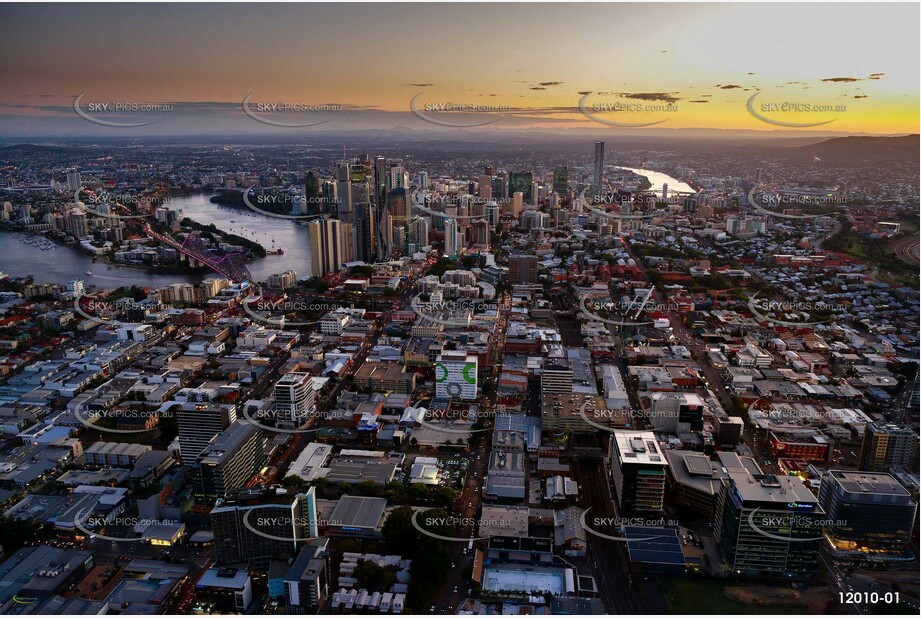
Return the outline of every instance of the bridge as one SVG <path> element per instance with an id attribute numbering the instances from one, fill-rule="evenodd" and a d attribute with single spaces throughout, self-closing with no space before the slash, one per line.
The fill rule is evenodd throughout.
<path id="1" fill-rule="evenodd" d="M 239 252 L 222 255 L 215 255 L 208 247 L 197 231 L 189 233 L 181 244 L 171 238 L 153 231 L 147 223 L 144 228 L 149 236 L 176 249 L 182 254 L 208 267 L 236 283 L 253 280 L 242 256 Z"/>

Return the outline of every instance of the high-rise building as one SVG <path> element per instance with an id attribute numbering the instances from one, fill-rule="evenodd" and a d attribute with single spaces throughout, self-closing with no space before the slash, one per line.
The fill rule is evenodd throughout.
<path id="1" fill-rule="evenodd" d="M 554 358 L 547 360 L 544 367 L 541 372 L 541 392 L 542 396 L 549 393 L 569 393 L 573 391 L 573 370 L 568 360 L 564 358 Z"/>
<path id="2" fill-rule="evenodd" d="M 884 421 L 876 421 L 867 424 L 865 430 L 859 458 L 860 468 L 863 470 L 888 472 L 893 466 L 909 467 L 917 455 L 918 447 L 918 436 L 910 427 L 898 425 Z"/>
<path id="3" fill-rule="evenodd" d="M 473 237 L 473 243 L 483 246 L 489 246 L 490 242 L 490 232 L 491 224 L 485 219 L 477 219 L 472 221 Z"/>
<path id="4" fill-rule="evenodd" d="M 403 255 L 405 248 L 403 244 L 396 245 L 398 242 L 397 237 L 408 238 L 409 233 L 408 226 L 413 209 L 412 204 L 408 203 L 409 196 L 405 188 L 400 187 L 390 190 L 387 196 L 387 210 L 392 219 L 392 238 L 395 246 L 391 246 L 391 251 L 397 251 L 399 255 Z"/>
<path id="5" fill-rule="evenodd" d="M 276 418 L 278 424 L 283 427 L 300 427 L 305 424 L 316 411 L 316 395 L 312 385 L 312 379 L 310 374 L 302 372 L 289 372 L 280 378 L 274 386 Z"/>
<path id="6" fill-rule="evenodd" d="M 821 505 L 827 516 L 826 538 L 835 550 L 857 557 L 873 556 L 875 560 L 882 558 L 881 554 L 890 553 L 897 558 L 912 547 L 912 533 L 918 505 L 906 489 L 887 473 L 874 472 L 828 471 L 823 478 L 819 497 Z"/>
<path id="7" fill-rule="evenodd" d="M 461 246 L 460 233 L 458 228 L 456 219 L 451 218 L 449 219 L 445 219 L 445 231 L 444 252 L 446 256 L 453 258 L 459 255 Z"/>
<path id="8" fill-rule="evenodd" d="M 416 217 L 413 221 L 411 239 L 416 245 L 418 249 L 428 244 L 430 229 L 430 222 L 428 217 Z"/>
<path id="9" fill-rule="evenodd" d="M 536 255 L 522 254 L 511 254 L 508 259 L 509 268 L 508 277 L 509 284 L 532 284 L 537 283 L 538 279 L 537 274 L 537 266 L 538 260 Z"/>
<path id="10" fill-rule="evenodd" d="M 308 226 L 311 254 L 311 275 L 322 277 L 339 271 L 347 260 L 342 242 L 343 231 L 343 225 L 340 221 L 333 219 L 322 219 L 309 222 Z"/>
<path id="11" fill-rule="evenodd" d="M 717 499 L 714 533 L 726 565 L 736 575 L 790 577 L 805 579 L 813 576 L 817 570 L 820 546 L 823 538 L 823 525 L 827 517 L 814 495 L 798 476 L 754 475 L 746 468 L 728 469 Z"/>
<path id="12" fill-rule="evenodd" d="M 368 263 L 374 262 L 377 256 L 376 209 L 369 201 L 364 203 L 356 203 L 355 210 L 355 221 L 354 225 L 355 235 L 355 243 L 356 259 Z"/>
<path id="13" fill-rule="evenodd" d="M 219 434 L 208 444 L 199 457 L 198 464 L 198 490 L 195 494 L 196 504 L 211 506 L 216 499 L 224 496 L 227 491 L 243 488 L 247 483 L 266 463 L 265 447 L 266 439 L 264 431 L 254 423 L 240 421 L 236 421 Z"/>
<path id="14" fill-rule="evenodd" d="M 64 227 L 65 231 L 77 238 L 82 238 L 89 235 L 87 217 L 86 213 L 76 210 L 72 210 L 65 215 L 64 220 Z"/>
<path id="15" fill-rule="evenodd" d="M 619 506 L 619 513 L 624 516 L 632 516 L 641 514 L 656 515 L 663 513 L 666 478 L 665 469 L 669 463 L 660 449 L 654 433 L 647 431 L 614 431 L 610 440 L 612 473 L 616 500 Z"/>
<path id="16" fill-rule="evenodd" d="M 236 407 L 232 405 L 206 401 L 188 401 L 172 409 L 176 415 L 181 458 L 187 463 L 194 463 L 212 440 L 237 419 Z"/>
<path id="17" fill-rule="evenodd" d="M 374 183 L 375 192 L 374 204 L 380 207 L 385 204 L 387 192 L 389 163 L 385 157 L 381 156 L 377 156 L 374 161 Z"/>
<path id="18" fill-rule="evenodd" d="M 294 558 L 302 546 L 318 535 L 318 523 L 315 490 L 314 486 L 302 493 L 277 486 L 252 488 L 228 492 L 226 496 L 218 499 L 210 514 L 214 540 L 215 562 L 219 564 L 252 562 L 257 569 L 265 571 L 272 560 Z"/>
<path id="19" fill-rule="evenodd" d="M 511 172 L 509 175 L 509 192 L 513 194 L 520 191 L 523 195 L 523 200 L 531 204 L 534 197 L 532 194 L 532 188 L 533 176 L 531 172 Z"/>
<path id="20" fill-rule="evenodd" d="M 563 198 L 568 194 L 568 168 L 564 166 L 562 167 L 555 167 L 553 174 L 553 191 Z"/>
<path id="21" fill-rule="evenodd" d="M 75 169 L 71 169 L 66 172 L 66 182 L 68 191 L 74 192 L 81 188 L 82 186 L 81 176 L 79 171 Z"/>
<path id="22" fill-rule="evenodd" d="M 337 208 L 337 216 L 340 221 L 350 223 L 352 222 L 353 205 L 351 171 L 349 163 L 344 160 L 338 163 L 336 170 L 336 190 L 338 201 L 336 204 Z"/>
<path id="23" fill-rule="evenodd" d="M 329 595 L 330 578 L 329 567 L 329 538 L 321 537 L 312 540 L 300 550 L 284 577 L 284 588 L 285 610 L 286 614 L 300 614 L 317 613 L 324 605 Z"/>
<path id="24" fill-rule="evenodd" d="M 478 196 L 482 198 L 487 198 L 487 199 L 492 197 L 492 176 L 484 175 L 480 177 L 478 183 L 477 192 Z"/>
<path id="25" fill-rule="evenodd" d="M 593 187 L 595 195 L 600 195 L 602 192 L 603 172 L 605 152 L 605 145 L 603 141 L 595 141 L 594 156 L 594 168 Z"/>
<path id="26" fill-rule="evenodd" d="M 437 357 L 435 368 L 436 396 L 440 398 L 448 398 L 452 397 L 464 400 L 475 400 L 477 396 L 478 372 L 478 360 L 476 355 L 468 354 L 463 351 L 445 351 Z"/>

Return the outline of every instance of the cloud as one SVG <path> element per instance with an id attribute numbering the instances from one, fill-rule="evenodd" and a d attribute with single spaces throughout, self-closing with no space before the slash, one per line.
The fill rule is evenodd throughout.
<path id="1" fill-rule="evenodd" d="M 661 101 L 671 103 L 677 102 L 681 99 L 675 96 L 671 93 L 624 93 L 622 92 L 617 95 L 625 98 L 648 101 Z"/>
<path id="2" fill-rule="evenodd" d="M 702 100 L 691 100 L 688 102 L 693 103 L 709 103 L 709 101 L 704 99 Z"/>
<path id="3" fill-rule="evenodd" d="M 748 75 L 755 75 L 758 73 L 754 72 L 748 72 Z"/>
<path id="4" fill-rule="evenodd" d="M 561 85 L 565 82 L 557 81 L 549 81 L 547 82 L 539 82 L 540 87 L 541 86 L 554 86 Z"/>
<path id="5" fill-rule="evenodd" d="M 848 77 L 834 77 L 832 78 L 826 78 L 821 80 L 822 82 L 843 83 L 847 83 L 861 81 L 860 78 Z"/>
<path id="6" fill-rule="evenodd" d="M 579 91 L 578 94 L 584 96 L 592 94 L 592 91 Z"/>
<path id="7" fill-rule="evenodd" d="M 864 94 L 858 94 L 853 96 L 854 99 L 859 99 L 868 98 L 868 95 Z"/>
<path id="8" fill-rule="evenodd" d="M 739 89 L 743 89 L 743 86 L 735 84 L 727 84 L 725 85 L 719 85 L 715 86 L 717 87 L 724 90 Z"/>
<path id="9" fill-rule="evenodd" d="M 873 73 L 869 75 L 867 79 L 873 80 L 877 80 L 882 79 L 880 78 L 886 74 L 884 73 Z"/>
<path id="10" fill-rule="evenodd" d="M 428 83 L 412 83 L 411 86 L 418 87 L 428 87 L 433 86 L 436 84 Z"/>
<path id="11" fill-rule="evenodd" d="M 545 90 L 548 88 L 542 87 L 533 86 L 528 89 L 532 90 Z"/>

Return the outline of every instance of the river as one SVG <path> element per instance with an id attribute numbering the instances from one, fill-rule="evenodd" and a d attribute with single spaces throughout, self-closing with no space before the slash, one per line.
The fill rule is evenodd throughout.
<path id="1" fill-rule="evenodd" d="M 92 263 L 92 259 L 72 248 L 55 245 L 54 249 L 44 250 L 20 240 L 19 233 L 0 232 L 0 270 L 12 276 L 33 275 L 36 283 L 64 283 L 76 279 L 83 279 L 88 286 L 93 285 L 101 289 L 130 285 L 145 287 L 161 287 L 178 282 L 198 282 L 208 274 L 157 274 L 138 269 L 111 266 L 101 262 Z M 291 220 L 273 218 L 243 210 L 226 208 L 209 202 L 211 194 L 194 194 L 173 198 L 167 207 L 176 210 L 182 210 L 184 215 L 204 225 L 213 224 L 220 229 L 259 242 L 266 250 L 282 247 L 284 255 L 270 255 L 247 264 L 250 271 L 256 281 L 264 281 L 269 275 L 291 269 L 301 278 L 310 277 L 310 252 L 308 231 Z"/>
<path id="2" fill-rule="evenodd" d="M 696 192 L 692 187 L 685 183 L 679 181 L 663 173 L 650 170 L 621 167 L 615 168 L 626 170 L 647 178 L 652 185 L 649 191 L 653 192 L 657 194 L 661 194 L 663 184 L 668 184 L 668 195 L 695 194 Z"/>

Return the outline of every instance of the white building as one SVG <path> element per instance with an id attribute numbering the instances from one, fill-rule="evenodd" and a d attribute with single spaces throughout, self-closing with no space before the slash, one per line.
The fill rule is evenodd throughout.
<path id="1" fill-rule="evenodd" d="M 474 400 L 477 396 L 478 372 L 478 358 L 463 351 L 446 351 L 437 357 L 435 368 L 436 396 L 440 398 L 454 397 L 467 400 Z"/>

